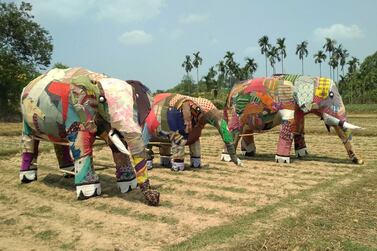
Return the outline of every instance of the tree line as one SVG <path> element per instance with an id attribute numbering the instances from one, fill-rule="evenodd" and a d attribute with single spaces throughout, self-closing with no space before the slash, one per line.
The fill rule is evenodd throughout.
<path id="1" fill-rule="evenodd" d="M 32 4 L 23 2 L 18 5 L 14 3 L 0 2 L 0 89 L 0 119 L 7 115 L 19 114 L 19 98 L 23 87 L 50 66 L 53 47 L 52 38 L 48 31 L 34 21 L 34 17 L 31 13 Z M 338 82 L 340 91 L 347 102 L 356 103 L 376 102 L 377 98 L 377 54 L 366 58 L 361 65 L 356 57 L 351 57 L 346 49 L 331 38 L 326 38 L 322 49 L 313 55 L 316 64 L 319 64 L 319 75 L 322 75 L 322 64 L 327 60 L 331 77 Z M 226 52 L 216 65 L 210 67 L 208 71 L 203 77 L 199 79 L 199 68 L 204 61 L 198 51 L 190 55 L 186 55 L 181 65 L 186 73 L 182 80 L 179 84 L 168 91 L 191 95 L 204 95 L 211 98 L 217 102 L 222 102 L 226 95 L 227 90 L 239 81 L 252 78 L 259 66 L 254 58 L 246 57 L 242 63 L 236 62 L 234 58 L 235 53 L 230 51 Z M 270 45 L 268 36 L 263 36 L 257 41 L 262 53 L 265 57 L 265 63 L 266 77 L 268 73 L 268 62 L 276 75 L 277 62 L 281 62 L 281 73 L 285 73 L 284 60 L 287 56 L 285 38 L 278 38 L 275 45 Z M 307 40 L 297 44 L 296 53 L 301 61 L 302 73 L 304 75 L 304 60 L 308 55 Z M 194 68 L 196 72 L 196 81 L 193 80 L 190 74 Z M 58 63 L 52 67 L 67 68 L 64 64 Z M 344 71 L 347 64 L 347 72 Z"/>

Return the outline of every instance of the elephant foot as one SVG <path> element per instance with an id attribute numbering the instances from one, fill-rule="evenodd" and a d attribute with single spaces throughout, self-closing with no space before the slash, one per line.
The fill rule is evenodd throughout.
<path id="1" fill-rule="evenodd" d="M 161 166 L 170 168 L 172 164 L 171 161 L 171 157 L 169 156 L 160 156 L 160 164 Z"/>
<path id="2" fill-rule="evenodd" d="M 230 154 L 226 153 L 222 153 L 221 156 L 220 160 L 223 161 L 227 162 L 231 162 L 232 160 L 230 156 Z"/>
<path id="3" fill-rule="evenodd" d="M 135 177 L 134 179 L 126 181 L 119 181 L 118 180 L 117 185 L 121 193 L 125 193 L 129 192 L 137 187 L 137 180 Z"/>
<path id="4" fill-rule="evenodd" d="M 363 165 L 364 163 L 365 162 L 361 159 L 359 159 L 355 157 L 352 159 L 352 161 L 354 164 Z"/>
<path id="5" fill-rule="evenodd" d="M 256 152 L 254 151 L 248 151 L 250 152 L 246 151 L 241 151 L 241 154 L 246 157 L 255 157 L 256 156 Z"/>
<path id="6" fill-rule="evenodd" d="M 289 156 L 285 156 L 275 155 L 275 159 L 276 163 L 290 163 L 290 158 Z"/>
<path id="7" fill-rule="evenodd" d="M 32 182 L 37 180 L 37 169 L 32 169 L 34 170 L 20 171 L 19 177 L 22 184 L 23 182 L 24 184 Z"/>
<path id="8" fill-rule="evenodd" d="M 101 193 L 101 185 L 100 183 L 97 183 L 93 184 L 88 184 L 80 185 L 76 185 L 76 191 L 77 199 L 80 200 L 85 200 L 90 198 L 93 197 L 99 196 Z"/>
<path id="9" fill-rule="evenodd" d="M 306 147 L 301 149 L 295 150 L 295 156 L 298 158 L 304 157 L 308 155 L 308 152 Z"/>
<path id="10" fill-rule="evenodd" d="M 171 170 L 176 171 L 183 171 L 184 169 L 184 163 L 183 161 L 181 162 L 172 162 Z"/>
<path id="11" fill-rule="evenodd" d="M 147 169 L 149 170 L 153 169 L 153 160 L 147 160 L 146 165 Z"/>
<path id="12" fill-rule="evenodd" d="M 62 170 L 63 172 L 63 177 L 66 178 L 72 178 L 76 175 L 69 173 L 70 172 L 74 173 L 75 170 L 74 165 L 70 165 L 72 166 L 60 167 L 61 172 Z"/>
<path id="13" fill-rule="evenodd" d="M 201 158 L 199 157 L 200 158 L 196 157 L 192 157 L 191 160 L 191 167 L 196 168 L 200 168 L 201 166 Z"/>

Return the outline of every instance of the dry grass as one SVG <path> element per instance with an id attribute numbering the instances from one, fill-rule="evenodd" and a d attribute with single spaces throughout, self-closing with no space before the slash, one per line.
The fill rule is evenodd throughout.
<path id="1" fill-rule="evenodd" d="M 98 170 L 102 184 L 103 196 L 85 201 L 76 201 L 73 180 L 64 178 L 57 170 L 57 162 L 49 144 L 40 152 L 38 181 L 27 185 L 20 185 L 17 178 L 20 161 L 19 152 L 7 153 L 0 157 L 0 175 L 2 182 L 2 191 L 0 195 L 0 250 L 27 249 L 44 250 L 51 249 L 102 250 L 179 249 L 204 249 L 233 248 L 225 244 L 230 240 L 236 241 L 236 247 L 243 247 L 248 244 L 247 240 L 262 240 L 261 234 L 271 225 L 278 229 L 282 221 L 290 215 L 285 213 L 295 202 L 298 206 L 294 212 L 300 215 L 300 210 L 310 203 L 309 199 L 325 192 L 331 193 L 336 188 L 362 178 L 371 169 L 353 165 L 347 158 L 344 148 L 337 136 L 326 133 L 323 123 L 316 118 L 310 117 L 306 121 L 307 133 L 307 143 L 311 154 L 306 160 L 295 160 L 289 165 L 277 164 L 273 161 L 278 134 L 270 133 L 256 136 L 257 154 L 255 158 L 244 160 L 244 167 L 238 167 L 232 164 L 218 161 L 222 146 L 220 139 L 212 129 L 206 131 L 202 140 L 203 162 L 208 165 L 201 169 L 192 169 L 188 167 L 184 172 L 175 173 L 163 168 L 155 168 L 150 173 L 152 185 L 161 191 L 161 207 L 146 207 L 142 194 L 137 190 L 125 195 L 120 195 L 116 188 L 114 169 Z M 362 116 L 351 116 L 350 121 L 368 128 L 362 132 L 355 132 L 354 139 L 355 151 L 361 155 L 367 163 L 373 163 L 377 151 L 376 138 L 376 115 Z M 110 149 L 101 145 L 95 148 L 95 162 L 113 166 Z M 19 136 L 1 136 L 1 152 L 8 148 L 3 143 L 17 144 Z M 240 231 L 246 232 L 241 239 L 235 238 Z M 251 235 L 246 229 L 252 229 L 255 235 Z"/>

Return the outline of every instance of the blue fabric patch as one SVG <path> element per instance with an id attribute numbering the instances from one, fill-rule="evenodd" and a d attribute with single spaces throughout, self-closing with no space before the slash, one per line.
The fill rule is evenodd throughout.
<path id="1" fill-rule="evenodd" d="M 188 135 L 185 131 L 185 127 L 184 122 L 183 115 L 182 111 L 175 108 L 169 108 L 167 112 L 167 117 L 169 128 L 172 131 L 178 131 L 186 140 L 188 136 Z"/>

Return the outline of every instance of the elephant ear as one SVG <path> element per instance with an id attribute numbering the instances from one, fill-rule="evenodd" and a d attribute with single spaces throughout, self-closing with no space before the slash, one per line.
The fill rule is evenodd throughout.
<path id="1" fill-rule="evenodd" d="M 293 83 L 294 87 L 294 99 L 296 103 L 300 108 L 302 111 L 306 113 L 312 110 L 312 105 L 314 96 L 314 92 L 316 79 L 314 78 L 309 77 L 305 76 L 300 76 L 295 79 Z"/>
<path id="2" fill-rule="evenodd" d="M 143 125 L 148 115 L 151 110 L 151 105 L 153 102 L 153 98 L 151 92 L 147 86 L 143 85 L 140 81 L 134 80 L 127 80 L 126 82 L 131 85 L 134 89 L 136 102 L 138 111 L 138 121 L 140 125 Z"/>

